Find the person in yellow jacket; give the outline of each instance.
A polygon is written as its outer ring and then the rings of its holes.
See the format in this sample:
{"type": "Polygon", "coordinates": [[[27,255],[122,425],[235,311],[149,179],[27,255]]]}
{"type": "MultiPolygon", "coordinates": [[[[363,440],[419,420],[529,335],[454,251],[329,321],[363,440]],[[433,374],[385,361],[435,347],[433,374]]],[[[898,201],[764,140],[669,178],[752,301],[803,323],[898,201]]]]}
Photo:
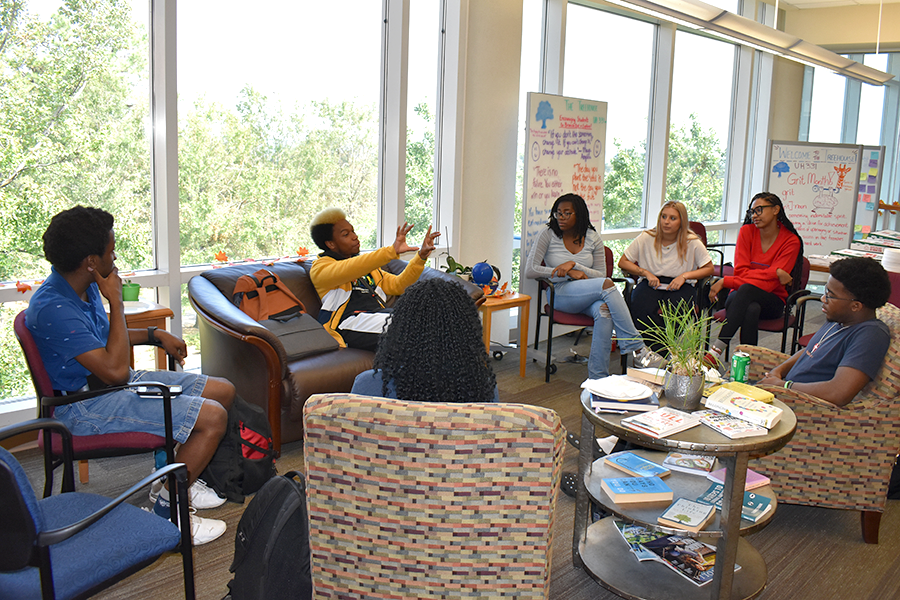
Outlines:
{"type": "Polygon", "coordinates": [[[386,295],[399,295],[421,275],[428,257],[435,248],[434,242],[440,233],[427,230],[421,248],[407,245],[406,237],[413,226],[406,223],[398,227],[394,244],[360,255],[360,240],[340,208],[328,208],[315,215],[310,227],[311,237],[322,250],[310,271],[311,280],[322,302],[318,320],[342,347],[351,347],[375,351],[379,336],[390,322],[390,309],[385,307],[386,295]],[[405,253],[418,251],[399,276],[384,271],[380,268],[405,253]]]}

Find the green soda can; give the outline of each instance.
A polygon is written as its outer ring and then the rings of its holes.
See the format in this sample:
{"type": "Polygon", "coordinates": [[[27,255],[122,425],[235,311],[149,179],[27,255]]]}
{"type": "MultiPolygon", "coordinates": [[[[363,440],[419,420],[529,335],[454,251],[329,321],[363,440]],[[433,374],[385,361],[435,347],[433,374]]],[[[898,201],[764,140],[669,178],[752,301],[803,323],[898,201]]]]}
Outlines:
{"type": "Polygon", "coordinates": [[[736,382],[748,383],[748,373],[750,361],[750,357],[748,353],[742,352],[735,352],[732,358],[732,380],[736,382]]]}

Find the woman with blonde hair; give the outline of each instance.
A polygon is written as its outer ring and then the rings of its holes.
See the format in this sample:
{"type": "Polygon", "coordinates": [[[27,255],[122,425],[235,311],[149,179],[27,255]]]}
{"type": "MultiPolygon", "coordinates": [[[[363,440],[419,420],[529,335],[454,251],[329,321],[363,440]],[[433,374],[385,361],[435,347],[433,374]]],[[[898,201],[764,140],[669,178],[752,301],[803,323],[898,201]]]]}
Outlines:
{"type": "MultiPolygon", "coordinates": [[[[696,280],[713,275],[712,260],[702,241],[689,227],[689,219],[685,205],[676,201],[668,201],[661,208],[655,228],[642,232],[626,249],[618,263],[621,269],[640,278],[632,293],[631,312],[636,326],[641,332],[647,329],[647,323],[661,324],[660,305],[665,302],[677,304],[681,299],[690,304],[694,302],[696,280]]],[[[662,349],[651,345],[652,349],[658,352],[662,349]]]]}

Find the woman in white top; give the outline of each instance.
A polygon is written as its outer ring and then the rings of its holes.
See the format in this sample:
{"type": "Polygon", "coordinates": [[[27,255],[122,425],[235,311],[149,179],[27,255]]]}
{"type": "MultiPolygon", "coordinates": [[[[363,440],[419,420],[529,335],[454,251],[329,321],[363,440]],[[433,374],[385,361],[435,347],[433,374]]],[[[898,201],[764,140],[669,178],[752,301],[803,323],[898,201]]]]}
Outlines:
{"type": "MultiPolygon", "coordinates": [[[[676,304],[681,300],[693,304],[696,280],[713,274],[712,260],[702,241],[690,229],[686,207],[681,202],[669,201],[664,204],[659,214],[656,228],[642,232],[627,248],[617,264],[621,269],[640,278],[639,282],[632,292],[631,312],[638,330],[645,331],[647,323],[663,324],[659,312],[660,306],[664,301],[676,304]]],[[[656,352],[662,349],[651,345],[656,352]]]]}
{"type": "Polygon", "coordinates": [[[549,277],[555,286],[555,308],[564,312],[585,314],[593,317],[594,324],[588,368],[589,378],[596,379],[608,376],[613,325],[621,352],[634,352],[636,365],[646,367],[660,364],[662,359],[645,346],[633,324],[631,316],[623,297],[613,282],[607,278],[604,246],[600,236],[590,222],[589,211],[583,198],[574,194],[566,194],[557,199],[552,208],[547,227],[533,244],[527,261],[525,275],[530,278],[549,277]]]}

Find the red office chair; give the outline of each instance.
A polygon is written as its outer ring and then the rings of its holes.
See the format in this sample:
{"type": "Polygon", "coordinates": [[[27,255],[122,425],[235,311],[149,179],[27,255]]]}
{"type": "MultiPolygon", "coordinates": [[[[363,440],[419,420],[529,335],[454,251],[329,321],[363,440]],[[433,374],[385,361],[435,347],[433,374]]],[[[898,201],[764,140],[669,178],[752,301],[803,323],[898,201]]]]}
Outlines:
{"type": "MultiPolygon", "coordinates": [[[[538,283],[536,331],[534,340],[534,350],[538,349],[541,321],[543,317],[549,317],[545,373],[545,382],[549,382],[551,374],[555,373],[557,369],[556,365],[552,363],[552,356],[553,324],[559,324],[580,327],[592,327],[594,322],[592,317],[579,313],[568,313],[554,309],[555,299],[555,284],[545,277],[537,278],[538,283]],[[545,288],[548,292],[548,301],[544,305],[542,297],[545,288]]],[[[607,277],[616,282],[626,283],[624,295],[626,302],[630,300],[632,281],[628,279],[611,277],[613,266],[613,255],[610,247],[605,247],[605,257],[607,277]]],[[[622,373],[626,371],[626,356],[622,354],[622,373]]],[[[613,337],[611,351],[616,348],[615,337],[613,337]]]]}
{"type": "MultiPolygon", "coordinates": [[[[798,328],[801,321],[799,313],[798,303],[803,298],[810,295],[810,291],[806,287],[809,279],[810,267],[809,260],[803,255],[802,261],[798,260],[798,264],[792,269],[793,280],[787,288],[788,296],[785,303],[784,312],[782,316],[774,319],[760,320],[758,326],[758,330],[782,333],[781,352],[785,352],[787,343],[787,332],[792,329],[794,338],[798,337],[798,328]]],[[[715,321],[725,322],[726,309],[722,309],[714,313],[715,321]]]]}
{"type": "MultiPolygon", "coordinates": [[[[162,390],[166,430],[166,437],[139,432],[115,433],[85,436],[73,436],[73,459],[84,461],[95,458],[135,454],[154,451],[165,447],[168,464],[174,464],[174,444],[169,391],[167,386],[143,381],[141,385],[157,386],[162,390]]],[[[21,311],[14,319],[14,331],[24,353],[31,375],[38,401],[38,418],[50,418],[53,414],[54,407],[69,404],[132,386],[116,386],[105,389],[61,396],[56,395],[34,340],[25,323],[25,311],[21,311]]],[[[38,442],[44,453],[46,474],[44,498],[51,494],[54,470],[63,463],[61,437],[55,434],[50,435],[51,443],[46,445],[43,430],[38,437],[38,442]]],[[[170,365],[174,364],[170,356],[170,365]]]]}
{"type": "MultiPolygon", "coordinates": [[[[791,354],[795,353],[800,347],[807,347],[815,333],[804,334],[805,320],[807,307],[807,303],[811,301],[821,302],[821,295],[809,295],[798,300],[798,316],[799,322],[797,328],[795,328],[791,349],[791,354]]],[[[900,273],[887,271],[891,284],[891,294],[887,303],[900,307],[900,273]]]]}
{"type": "Polygon", "coordinates": [[[719,266],[714,265],[714,271],[713,276],[718,277],[729,276],[733,275],[734,270],[731,264],[726,265],[724,252],[720,248],[729,246],[734,247],[735,243],[722,243],[708,244],[706,228],[702,222],[690,221],[689,225],[692,231],[698,235],[706,247],[708,251],[718,254],[719,258],[719,266]]]}

